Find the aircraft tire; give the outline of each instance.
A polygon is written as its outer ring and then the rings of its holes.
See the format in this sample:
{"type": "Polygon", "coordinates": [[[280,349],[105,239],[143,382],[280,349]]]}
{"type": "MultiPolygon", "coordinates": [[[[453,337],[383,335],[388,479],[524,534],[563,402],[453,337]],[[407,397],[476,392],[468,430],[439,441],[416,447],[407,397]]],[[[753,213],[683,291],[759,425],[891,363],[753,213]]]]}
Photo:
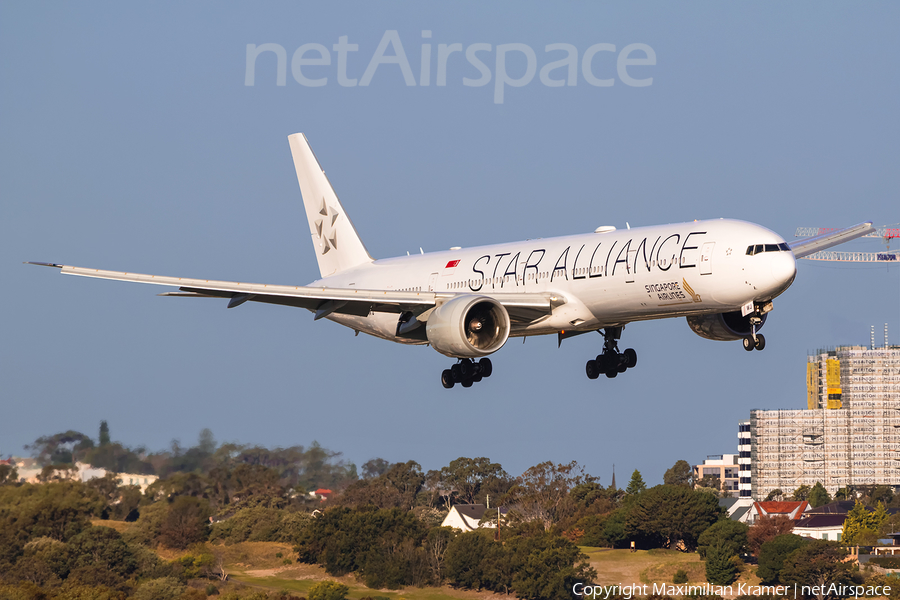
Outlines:
{"type": "Polygon", "coordinates": [[[598,365],[595,360],[588,360],[586,364],[586,374],[589,379],[593,380],[598,378],[600,374],[600,370],[598,365]]]}
{"type": "Polygon", "coordinates": [[[457,383],[461,382],[463,378],[459,364],[453,364],[450,369],[452,377],[454,382],[457,383]]]}
{"type": "Polygon", "coordinates": [[[755,345],[753,338],[748,336],[748,337],[743,338],[743,346],[746,351],[751,351],[754,349],[755,345]]]}
{"type": "Polygon", "coordinates": [[[467,388],[471,387],[473,384],[473,380],[469,378],[464,378],[461,383],[462,387],[467,388]]]}
{"type": "Polygon", "coordinates": [[[629,348],[624,351],[623,355],[625,359],[625,363],[627,368],[632,368],[636,366],[637,362],[637,352],[633,349],[629,348]]]}
{"type": "Polygon", "coordinates": [[[490,359],[486,357],[480,359],[478,363],[481,369],[481,376],[485,378],[489,377],[492,373],[492,363],[490,359]]]}
{"type": "Polygon", "coordinates": [[[441,382],[444,388],[449,389],[453,388],[455,383],[452,373],[450,369],[445,369],[442,373],[441,378],[441,382]]]}
{"type": "Polygon", "coordinates": [[[760,335],[757,335],[757,339],[755,344],[755,348],[756,350],[760,351],[764,350],[766,344],[764,336],[762,334],[758,334],[760,335]]]}
{"type": "Polygon", "coordinates": [[[461,374],[463,378],[471,378],[474,374],[475,369],[474,365],[470,359],[463,359],[459,364],[461,374]]]}
{"type": "Polygon", "coordinates": [[[614,378],[618,375],[618,370],[616,369],[610,369],[605,372],[607,378],[614,378]]]}

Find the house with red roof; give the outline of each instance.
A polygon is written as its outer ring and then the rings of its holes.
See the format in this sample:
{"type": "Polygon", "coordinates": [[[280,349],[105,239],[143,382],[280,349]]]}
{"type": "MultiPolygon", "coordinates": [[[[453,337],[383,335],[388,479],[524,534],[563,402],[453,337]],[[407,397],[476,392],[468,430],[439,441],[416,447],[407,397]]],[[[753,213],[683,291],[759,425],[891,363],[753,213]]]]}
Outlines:
{"type": "Polygon", "coordinates": [[[754,502],[748,513],[747,523],[751,524],[755,523],[760,517],[765,516],[771,517],[778,516],[785,516],[796,522],[800,520],[805,512],[809,509],[809,505],[807,501],[763,501],[761,502],[754,502]]]}

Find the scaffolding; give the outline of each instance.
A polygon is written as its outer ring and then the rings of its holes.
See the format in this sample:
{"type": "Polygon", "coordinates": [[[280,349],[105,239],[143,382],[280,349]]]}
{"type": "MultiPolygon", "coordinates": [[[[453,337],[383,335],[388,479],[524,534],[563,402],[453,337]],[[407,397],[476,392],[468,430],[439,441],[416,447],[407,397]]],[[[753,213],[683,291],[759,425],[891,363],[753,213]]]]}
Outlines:
{"type": "Polygon", "coordinates": [[[821,351],[807,359],[807,410],[753,410],[750,419],[752,496],[756,500],[765,499],[772,490],[780,489],[787,495],[802,485],[813,486],[820,481],[831,494],[843,487],[887,485],[900,489],[900,345],[879,347],[847,346],[821,351]]]}

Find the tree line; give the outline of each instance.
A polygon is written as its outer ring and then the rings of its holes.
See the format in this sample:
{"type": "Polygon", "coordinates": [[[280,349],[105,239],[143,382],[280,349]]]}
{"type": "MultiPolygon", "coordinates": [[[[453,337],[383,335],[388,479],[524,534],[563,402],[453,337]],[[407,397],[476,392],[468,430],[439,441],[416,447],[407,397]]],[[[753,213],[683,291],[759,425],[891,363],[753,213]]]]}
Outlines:
{"type": "MultiPolygon", "coordinates": [[[[752,527],[727,519],[713,487],[694,487],[689,464],[681,460],[665,473],[664,484],[648,487],[636,469],[625,489],[601,485],[576,462],[537,464],[516,477],[486,457],[460,457],[439,469],[424,471],[416,461],[392,463],[376,457],[359,469],[317,445],[274,450],[218,443],[204,430],[196,446],[153,455],[132,451],[163,475],[142,494],[138,486],[120,485],[113,474],[83,483],[48,474],[42,485],[18,484],[11,469],[0,470],[0,598],[54,599],[97,598],[174,600],[205,597],[225,573],[216,549],[246,540],[291,543],[299,562],[321,565],[332,576],[352,574],[372,589],[449,584],[462,589],[495,591],[527,599],[570,597],[573,584],[597,577],[579,546],[697,551],[705,561],[707,581],[726,586],[758,559],[758,574],[764,582],[791,582],[810,577],[813,566],[838,581],[861,579],[842,562],[843,552],[836,543],[810,542],[789,534],[790,521],[764,517],[752,527]],[[440,526],[449,509],[456,503],[488,503],[504,510],[486,512],[483,522],[493,527],[464,533],[440,526]],[[305,492],[330,483],[335,493],[323,502],[305,492]],[[125,534],[101,525],[103,520],[132,522],[125,534]],[[183,558],[167,561],[160,558],[159,548],[181,549],[183,558]]],[[[90,461],[94,449],[109,447],[108,428],[103,428],[96,444],[64,433],[40,438],[29,448],[52,468],[54,457],[90,461]]],[[[859,539],[878,534],[888,517],[882,506],[871,511],[861,507],[848,522],[859,539]]],[[[341,587],[330,586],[327,593],[341,596],[341,587]]]]}

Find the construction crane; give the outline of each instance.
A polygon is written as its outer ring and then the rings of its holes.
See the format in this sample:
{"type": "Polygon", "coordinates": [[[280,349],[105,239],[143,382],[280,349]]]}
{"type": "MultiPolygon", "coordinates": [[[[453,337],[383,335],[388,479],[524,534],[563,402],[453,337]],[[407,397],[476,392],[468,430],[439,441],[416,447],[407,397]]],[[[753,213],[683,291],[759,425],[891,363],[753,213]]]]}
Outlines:
{"type": "MultiPolygon", "coordinates": [[[[900,239],[900,223],[877,228],[872,232],[861,237],[870,238],[882,238],[886,245],[886,250],[882,252],[854,252],[832,251],[821,251],[801,258],[808,260],[839,262],[869,262],[900,263],[900,251],[889,251],[891,239],[900,239]]],[[[800,227],[795,230],[795,237],[810,237],[834,231],[837,229],[831,228],[800,227]]]]}

